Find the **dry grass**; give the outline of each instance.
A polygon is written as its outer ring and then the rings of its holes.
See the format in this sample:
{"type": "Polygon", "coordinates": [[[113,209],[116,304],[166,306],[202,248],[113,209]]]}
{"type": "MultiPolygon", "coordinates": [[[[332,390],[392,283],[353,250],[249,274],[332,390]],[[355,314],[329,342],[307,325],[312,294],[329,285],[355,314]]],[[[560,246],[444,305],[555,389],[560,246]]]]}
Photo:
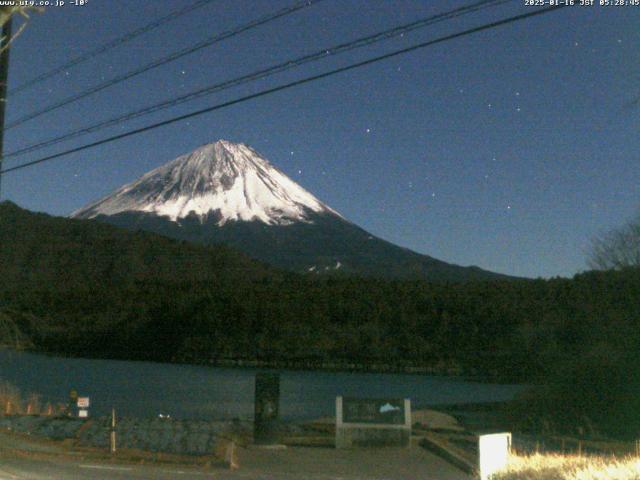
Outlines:
{"type": "MultiPolygon", "coordinates": [[[[42,8],[31,6],[2,6],[0,9],[0,27],[4,25],[10,18],[19,15],[25,18],[23,19],[29,20],[29,11],[35,11],[40,13],[45,10],[42,8]]],[[[3,38],[0,39],[2,46],[0,46],[0,53],[6,49],[23,31],[27,24],[26,20],[18,29],[17,31],[12,34],[11,38],[7,39],[3,38]]]]}
{"type": "Polygon", "coordinates": [[[494,480],[640,480],[640,457],[631,457],[617,458],[612,456],[606,457],[551,454],[536,454],[529,456],[523,456],[513,455],[507,470],[491,477],[494,480]]]}
{"type": "Polygon", "coordinates": [[[21,409],[22,399],[19,389],[7,382],[0,382],[0,415],[3,415],[17,413],[21,409]]]}
{"type": "Polygon", "coordinates": [[[237,450],[236,442],[230,439],[220,437],[216,445],[214,451],[214,456],[219,459],[223,460],[226,467],[233,470],[239,468],[239,464],[237,450]]]}
{"type": "Polygon", "coordinates": [[[43,404],[39,396],[33,393],[26,396],[22,395],[18,388],[7,382],[0,382],[0,416],[7,415],[57,415],[64,411],[65,407],[62,403],[54,406],[49,403],[43,404]]]}

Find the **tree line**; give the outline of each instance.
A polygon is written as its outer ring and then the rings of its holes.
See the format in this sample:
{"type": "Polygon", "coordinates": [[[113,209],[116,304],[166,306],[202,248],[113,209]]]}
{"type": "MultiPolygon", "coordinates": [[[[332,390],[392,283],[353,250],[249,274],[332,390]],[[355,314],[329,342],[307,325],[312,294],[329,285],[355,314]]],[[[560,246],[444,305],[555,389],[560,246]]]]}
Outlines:
{"type": "Polygon", "coordinates": [[[628,427],[631,423],[603,408],[617,395],[632,406],[635,399],[628,390],[640,386],[640,364],[633,356],[640,339],[640,269],[630,267],[615,271],[590,271],[571,278],[455,283],[434,283],[339,276],[304,276],[270,268],[225,247],[197,246],[141,232],[129,232],[95,222],[63,219],[27,212],[9,204],[0,205],[0,329],[5,344],[16,338],[36,350],[67,355],[208,364],[237,359],[285,364],[303,360],[306,365],[385,365],[400,369],[420,367],[426,370],[545,385],[546,399],[568,398],[576,409],[549,409],[547,413],[578,422],[583,416],[628,427]]]}

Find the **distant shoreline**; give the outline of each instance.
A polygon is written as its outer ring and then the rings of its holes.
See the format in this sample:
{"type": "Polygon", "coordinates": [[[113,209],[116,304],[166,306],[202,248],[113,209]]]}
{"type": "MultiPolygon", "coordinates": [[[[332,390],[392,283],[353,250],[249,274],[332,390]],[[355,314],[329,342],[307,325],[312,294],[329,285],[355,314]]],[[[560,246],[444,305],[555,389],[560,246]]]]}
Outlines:
{"type": "Polygon", "coordinates": [[[170,362],[159,362],[151,360],[130,359],[117,357],[69,355],[63,352],[49,351],[43,351],[32,349],[17,349],[10,346],[0,345],[0,350],[4,349],[18,352],[29,353],[66,358],[74,358],[159,363],[227,368],[267,369],[319,372],[332,372],[386,374],[428,375],[433,376],[455,378],[466,381],[481,383],[521,384],[521,382],[509,380],[498,375],[482,375],[471,372],[465,372],[461,366],[441,365],[422,366],[418,365],[400,365],[386,364],[379,362],[366,363],[344,362],[330,362],[305,359],[274,360],[238,359],[229,358],[211,359],[200,361],[175,360],[170,362]]]}

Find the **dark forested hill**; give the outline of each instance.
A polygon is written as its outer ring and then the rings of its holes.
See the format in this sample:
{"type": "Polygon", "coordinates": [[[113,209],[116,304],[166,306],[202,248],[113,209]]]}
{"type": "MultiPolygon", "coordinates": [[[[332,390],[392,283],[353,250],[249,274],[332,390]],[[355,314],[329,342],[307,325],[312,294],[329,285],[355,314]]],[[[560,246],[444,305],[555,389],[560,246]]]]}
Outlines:
{"type": "Polygon", "coordinates": [[[0,284],[37,286],[41,288],[84,289],[95,284],[125,287],[139,281],[185,281],[208,280],[219,282],[258,279],[275,271],[225,246],[201,247],[143,232],[131,232],[92,221],[80,221],[29,212],[9,202],[2,202],[0,206],[0,264],[4,274],[0,278],[0,284]]]}
{"type": "Polygon", "coordinates": [[[342,277],[304,276],[272,269],[225,247],[193,245],[147,233],[136,233],[93,221],[63,219],[25,211],[10,203],[0,204],[0,336],[0,343],[16,344],[62,354],[165,361],[208,363],[226,359],[248,359],[283,363],[303,359],[310,365],[382,364],[400,367],[421,366],[446,371],[531,381],[555,378],[563,372],[587,372],[604,357],[615,365],[629,365],[628,353],[636,351],[640,340],[640,269],[613,272],[589,272],[570,279],[499,281],[449,284],[342,277]]]}

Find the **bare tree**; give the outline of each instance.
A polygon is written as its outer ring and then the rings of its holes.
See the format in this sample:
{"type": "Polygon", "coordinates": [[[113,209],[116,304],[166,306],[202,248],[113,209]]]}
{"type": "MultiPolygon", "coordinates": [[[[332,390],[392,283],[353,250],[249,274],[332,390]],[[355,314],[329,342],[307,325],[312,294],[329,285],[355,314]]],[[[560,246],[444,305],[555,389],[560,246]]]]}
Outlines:
{"type": "Polygon", "coordinates": [[[626,223],[622,226],[602,235],[595,237],[592,241],[588,260],[588,264],[590,268],[601,270],[609,270],[613,269],[618,270],[631,267],[640,267],[640,211],[634,218],[626,223]]]}
{"type": "MultiPolygon", "coordinates": [[[[0,9],[0,27],[2,27],[15,15],[19,14],[28,20],[29,18],[28,12],[33,11],[42,12],[43,8],[20,6],[2,6],[0,9]]],[[[0,53],[7,48],[22,32],[28,23],[25,21],[19,28],[17,32],[13,33],[10,38],[0,38],[0,53]]]]}

